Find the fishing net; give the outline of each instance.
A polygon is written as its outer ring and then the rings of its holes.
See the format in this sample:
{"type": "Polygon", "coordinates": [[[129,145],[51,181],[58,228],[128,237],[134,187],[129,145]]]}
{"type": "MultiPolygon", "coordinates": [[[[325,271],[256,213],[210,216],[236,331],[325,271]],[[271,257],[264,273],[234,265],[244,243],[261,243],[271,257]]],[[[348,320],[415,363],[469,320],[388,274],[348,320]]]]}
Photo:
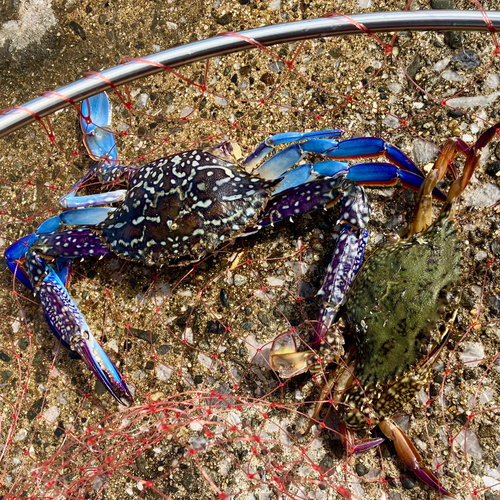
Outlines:
{"type": "MultiPolygon", "coordinates": [[[[269,367],[269,350],[275,336],[292,329],[309,344],[321,302],[317,296],[334,246],[333,229],[339,213],[335,208],[283,222],[247,238],[229,242],[196,265],[173,268],[147,268],[113,257],[75,262],[69,290],[93,332],[123,374],[136,403],[128,409],[117,404],[77,358],[58,343],[48,327],[38,299],[13,278],[2,261],[0,304],[2,336],[0,355],[0,497],[4,499],[124,499],[128,498],[221,499],[437,498],[441,495],[420,483],[402,464],[389,441],[365,454],[351,455],[342,447],[334,404],[327,404],[310,431],[303,435],[320,394],[318,387],[307,393],[301,390],[311,375],[282,380],[269,367]]],[[[247,155],[266,137],[277,132],[343,128],[345,137],[378,136],[404,150],[426,172],[447,140],[455,135],[471,146],[485,129],[498,121],[500,47],[492,34],[435,32],[384,34],[362,33],[348,38],[318,39],[266,48],[256,44],[253,50],[211,59],[160,73],[107,93],[113,105],[113,125],[122,164],[140,165],[172,153],[232,141],[247,155]]],[[[481,164],[464,194],[459,213],[460,231],[466,247],[461,304],[448,346],[432,372],[428,386],[394,418],[413,440],[425,463],[458,498],[493,500],[500,489],[500,444],[498,434],[500,270],[499,194],[500,146],[497,135],[483,151],[481,164]]],[[[83,145],[77,110],[70,107],[3,138],[0,195],[0,251],[35,229],[44,220],[60,211],[57,203],[93,165],[83,145]]],[[[368,252],[385,243],[387,233],[399,231],[412,216],[416,194],[399,186],[368,190],[373,209],[368,252]]],[[[84,191],[96,192],[96,181],[89,181],[84,191]]],[[[454,162],[460,172],[464,161],[454,162]]]]}

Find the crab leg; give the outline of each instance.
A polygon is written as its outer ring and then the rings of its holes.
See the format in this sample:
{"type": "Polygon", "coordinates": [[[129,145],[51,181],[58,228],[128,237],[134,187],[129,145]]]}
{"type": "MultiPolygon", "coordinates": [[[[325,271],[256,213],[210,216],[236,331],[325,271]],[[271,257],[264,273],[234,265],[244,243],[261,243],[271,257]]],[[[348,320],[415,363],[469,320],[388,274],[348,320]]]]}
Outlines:
{"type": "Polygon", "coordinates": [[[336,329],[331,330],[332,325],[336,322],[339,309],[345,301],[349,290],[359,270],[368,238],[368,232],[366,228],[360,231],[352,229],[349,225],[344,225],[338,239],[332,259],[328,267],[322,287],[317,295],[323,298],[320,308],[320,313],[314,335],[313,346],[317,347],[322,340],[326,337],[329,346],[337,352],[338,358],[343,352],[343,335],[336,329]]]}
{"type": "MultiPolygon", "coordinates": [[[[323,137],[338,137],[344,133],[341,129],[333,129],[333,130],[309,132],[309,133],[292,132],[276,134],[265,139],[243,162],[243,166],[249,168],[255,168],[277,145],[288,144],[301,141],[323,137]]],[[[292,145],[266,162],[268,166],[263,168],[263,164],[256,173],[262,178],[274,179],[278,177],[289,168],[299,161],[302,156],[302,150],[300,145],[292,145]],[[280,171],[281,164],[289,165],[280,171]],[[279,159],[273,160],[277,155],[279,159]]]]}
{"type": "Polygon", "coordinates": [[[432,170],[426,178],[420,190],[417,211],[408,231],[410,236],[418,233],[429,227],[432,221],[432,206],[431,193],[434,193],[435,187],[440,180],[444,177],[448,169],[452,169],[452,163],[456,156],[461,153],[466,153],[467,157],[462,175],[455,180],[449,189],[446,202],[449,204],[459,197],[468,184],[478,164],[481,157],[481,149],[487,145],[500,128],[500,124],[496,124],[485,131],[479,138],[473,146],[469,148],[459,139],[450,139],[443,148],[432,170]]]}
{"type": "Polygon", "coordinates": [[[431,471],[426,467],[420,467],[421,457],[413,444],[410,440],[399,427],[390,421],[386,420],[378,423],[379,427],[387,438],[393,441],[398,455],[408,469],[412,471],[417,477],[440,493],[447,496],[454,497],[449,492],[440,485],[439,481],[431,471]]]}
{"type": "MultiPolygon", "coordinates": [[[[341,159],[348,159],[366,157],[376,157],[384,155],[394,164],[404,171],[409,172],[423,179],[423,175],[410,159],[399,149],[378,138],[354,138],[338,142],[333,139],[343,134],[340,129],[306,133],[295,133],[277,134],[266,139],[243,163],[245,167],[254,167],[266,157],[277,144],[295,143],[273,156],[262,164],[255,172],[259,177],[270,180],[280,178],[284,174],[296,164],[308,153],[316,153],[324,156],[341,159]]],[[[332,160],[327,162],[334,168],[334,172],[325,175],[331,175],[340,170],[347,170],[348,163],[332,160]]],[[[316,171],[313,165],[312,171],[316,171]]]]}
{"type": "Polygon", "coordinates": [[[80,229],[51,234],[51,230],[58,227],[61,222],[75,224],[73,220],[79,211],[70,211],[48,220],[40,226],[39,233],[26,236],[8,248],[5,255],[8,267],[23,284],[40,296],[47,322],[55,335],[64,346],[79,353],[90,369],[118,402],[125,405],[132,401],[132,397],[122,377],[91,332],[83,316],[69,295],[65,286],[68,280],[72,257],[81,256],[84,248],[87,255],[103,255],[109,253],[97,236],[88,229],[80,229]],[[40,250],[57,258],[57,271],[47,264],[40,254],[40,250]],[[49,234],[42,233],[49,230],[49,234]]]}

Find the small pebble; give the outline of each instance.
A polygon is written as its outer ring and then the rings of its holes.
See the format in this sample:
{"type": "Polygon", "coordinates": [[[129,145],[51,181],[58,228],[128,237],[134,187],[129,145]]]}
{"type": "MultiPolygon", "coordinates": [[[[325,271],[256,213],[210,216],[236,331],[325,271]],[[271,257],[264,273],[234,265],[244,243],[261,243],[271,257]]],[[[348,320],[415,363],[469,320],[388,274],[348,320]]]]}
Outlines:
{"type": "Polygon", "coordinates": [[[462,362],[467,364],[468,367],[472,367],[476,366],[483,360],[484,356],[484,349],[481,343],[467,343],[464,347],[462,352],[460,353],[460,357],[462,362]]]}
{"type": "Polygon", "coordinates": [[[473,431],[462,429],[459,433],[455,438],[454,442],[463,450],[464,450],[465,445],[467,454],[476,459],[480,461],[485,453],[479,442],[477,435],[473,431]]]}
{"type": "Polygon", "coordinates": [[[220,299],[222,306],[228,308],[230,304],[229,301],[229,297],[225,289],[221,289],[220,294],[220,299]]]}
{"type": "Polygon", "coordinates": [[[141,94],[140,94],[136,102],[136,108],[139,109],[143,109],[145,108],[147,104],[149,99],[149,95],[145,93],[141,94]]]}
{"type": "Polygon", "coordinates": [[[248,278],[245,276],[239,274],[235,274],[233,280],[234,278],[234,285],[238,287],[245,285],[248,281],[248,278]]]}
{"type": "Polygon", "coordinates": [[[449,106],[456,108],[469,108],[478,106],[482,107],[486,107],[493,103],[500,95],[500,92],[497,91],[485,96],[460,97],[449,99],[446,101],[449,106]]]}
{"type": "Polygon", "coordinates": [[[500,188],[494,184],[489,183],[476,189],[467,197],[466,202],[466,206],[468,207],[472,206],[478,208],[486,208],[500,201],[500,188]]]}
{"type": "Polygon", "coordinates": [[[477,67],[482,63],[477,54],[477,53],[470,49],[466,49],[452,57],[452,60],[459,62],[464,69],[469,70],[473,69],[477,67]]]}
{"type": "Polygon", "coordinates": [[[413,489],[415,486],[415,481],[410,478],[403,478],[401,481],[402,487],[408,490],[409,490],[413,489]]]}
{"type": "Polygon", "coordinates": [[[489,74],[486,78],[484,83],[484,87],[488,89],[492,89],[497,88],[500,84],[500,75],[496,74],[489,74]]]}
{"type": "Polygon", "coordinates": [[[219,96],[216,96],[215,99],[215,104],[222,106],[226,106],[228,105],[228,101],[224,98],[219,96]]]}
{"type": "Polygon", "coordinates": [[[453,49],[457,49],[461,48],[464,44],[464,34],[460,31],[450,30],[452,31],[449,31],[445,32],[444,39],[445,43],[451,48],[453,49]]]}
{"type": "Polygon", "coordinates": [[[459,74],[455,71],[451,69],[446,69],[446,70],[442,72],[440,76],[444,79],[448,81],[459,82],[464,81],[465,77],[459,74]]]}
{"type": "Polygon", "coordinates": [[[496,161],[488,165],[486,169],[486,173],[490,176],[495,178],[499,178],[500,176],[500,161],[496,161]]]}
{"type": "Polygon", "coordinates": [[[414,144],[413,149],[413,155],[414,159],[417,164],[425,163],[434,162],[437,157],[439,152],[437,148],[431,144],[421,139],[417,139],[414,144]]]}
{"type": "Polygon", "coordinates": [[[57,418],[58,418],[60,413],[58,408],[56,407],[58,406],[52,406],[43,413],[43,417],[50,423],[54,423],[57,418]]]}
{"type": "Polygon", "coordinates": [[[357,463],[356,466],[356,472],[358,476],[364,476],[371,470],[362,463],[357,463]]]}
{"type": "Polygon", "coordinates": [[[257,315],[258,318],[264,326],[271,326],[272,322],[271,318],[267,313],[263,312],[259,312],[257,315]]]}

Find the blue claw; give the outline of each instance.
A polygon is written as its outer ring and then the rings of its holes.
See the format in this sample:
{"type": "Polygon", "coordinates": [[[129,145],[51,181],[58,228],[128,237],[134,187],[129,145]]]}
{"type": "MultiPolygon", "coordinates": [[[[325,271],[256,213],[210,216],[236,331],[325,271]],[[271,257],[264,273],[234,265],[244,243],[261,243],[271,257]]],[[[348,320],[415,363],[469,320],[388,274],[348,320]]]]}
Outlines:
{"type": "Polygon", "coordinates": [[[304,164],[295,168],[284,176],[282,180],[273,193],[275,195],[281,192],[291,188],[299,186],[305,183],[311,177],[311,173],[313,169],[313,164],[304,164]]]}
{"type": "Polygon", "coordinates": [[[84,134],[84,143],[91,157],[98,161],[103,159],[110,165],[115,165],[117,161],[117,151],[115,137],[113,133],[108,128],[111,122],[112,114],[111,106],[106,93],[103,92],[82,101],[81,109],[82,115],[80,121],[82,130],[84,134]]]}
{"type": "Polygon", "coordinates": [[[68,212],[58,217],[53,217],[41,225],[38,233],[25,236],[9,247],[5,253],[6,265],[20,282],[40,296],[47,322],[54,334],[64,346],[79,353],[91,370],[119,403],[126,405],[134,401],[121,375],[92,334],[84,318],[70,296],[66,288],[71,268],[72,259],[61,257],[56,258],[57,271],[50,266],[33,250],[33,246],[44,233],[50,233],[58,228],[61,222],[69,222],[65,220],[75,215],[68,212]]]}
{"type": "Polygon", "coordinates": [[[302,158],[301,144],[295,144],[288,147],[282,151],[276,154],[268,160],[263,163],[255,172],[260,178],[272,180],[278,178],[302,158]]]}
{"type": "Polygon", "coordinates": [[[112,115],[111,107],[106,93],[102,92],[83,100],[81,107],[82,116],[80,119],[82,130],[84,134],[89,134],[99,127],[109,127],[111,123],[112,115]]]}
{"type": "Polygon", "coordinates": [[[268,143],[273,146],[295,142],[302,141],[307,141],[324,137],[340,137],[344,132],[340,129],[330,129],[332,130],[316,131],[308,132],[304,133],[298,132],[291,132],[276,134],[272,136],[268,139],[268,143]]]}
{"type": "Polygon", "coordinates": [[[320,175],[327,177],[332,177],[338,173],[342,171],[347,171],[349,168],[349,164],[346,162],[341,162],[334,160],[330,160],[328,161],[320,161],[314,165],[314,171],[320,175]]]}
{"type": "Polygon", "coordinates": [[[117,401],[124,405],[132,403],[133,399],[122,377],[112,362],[92,334],[83,316],[71,298],[66,288],[56,272],[49,266],[33,251],[28,251],[26,259],[27,273],[30,277],[30,281],[34,284],[33,289],[39,294],[45,313],[48,324],[55,335],[65,346],[79,353],[89,368],[103,384],[117,401]]]}
{"type": "Polygon", "coordinates": [[[117,401],[122,405],[127,406],[133,403],[133,398],[121,375],[93,335],[88,331],[88,338],[81,337],[80,339],[73,343],[73,349],[79,353],[89,368],[117,401]]]}
{"type": "Polygon", "coordinates": [[[25,270],[23,265],[26,254],[29,248],[39,237],[35,234],[30,234],[23,237],[11,245],[5,252],[5,259],[7,266],[14,276],[25,286],[30,290],[34,289],[25,270]]]}

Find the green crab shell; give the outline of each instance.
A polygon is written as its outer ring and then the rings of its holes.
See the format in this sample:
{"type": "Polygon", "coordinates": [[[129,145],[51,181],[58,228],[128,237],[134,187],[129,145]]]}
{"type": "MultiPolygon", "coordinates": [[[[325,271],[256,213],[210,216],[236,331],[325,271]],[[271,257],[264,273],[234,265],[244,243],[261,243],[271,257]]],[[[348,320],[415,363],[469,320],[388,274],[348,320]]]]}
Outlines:
{"type": "Polygon", "coordinates": [[[355,409],[344,412],[343,419],[348,427],[363,428],[367,426],[365,414],[370,413],[373,424],[392,414],[413,398],[426,383],[432,364],[425,363],[432,351],[441,344],[447,331],[446,322],[446,312],[450,305],[450,291],[459,284],[463,270],[463,246],[459,237],[455,221],[448,218],[451,207],[447,208],[435,223],[425,231],[410,238],[390,244],[375,252],[365,263],[351,289],[345,308],[345,318],[351,332],[357,351],[357,362],[355,374],[360,383],[345,395],[344,402],[355,409]]]}

